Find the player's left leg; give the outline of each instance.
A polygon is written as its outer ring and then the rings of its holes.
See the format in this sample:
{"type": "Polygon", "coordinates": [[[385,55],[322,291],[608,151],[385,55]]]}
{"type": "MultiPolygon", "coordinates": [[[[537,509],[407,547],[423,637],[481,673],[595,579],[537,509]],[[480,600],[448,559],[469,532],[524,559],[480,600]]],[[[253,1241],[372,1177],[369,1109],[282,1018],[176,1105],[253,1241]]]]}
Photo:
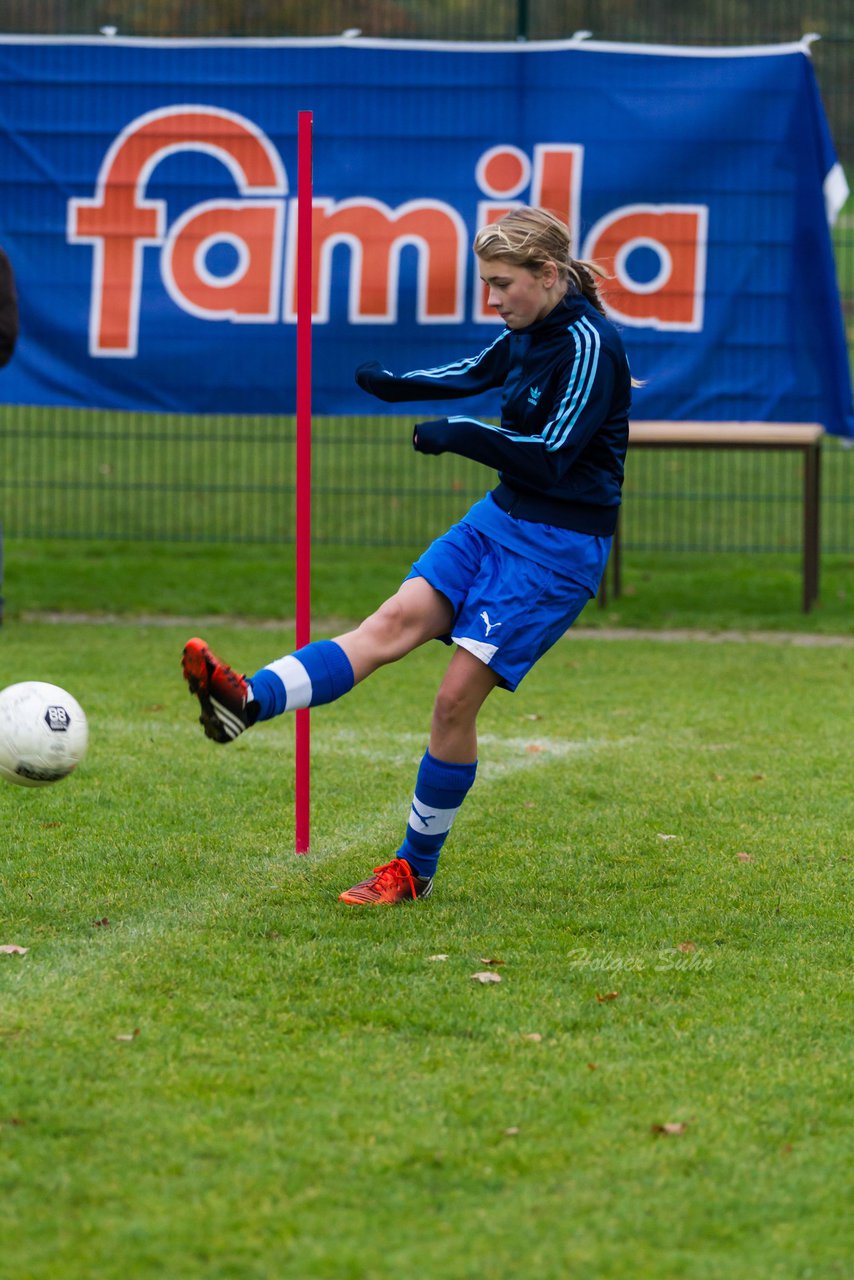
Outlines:
{"type": "MultiPolygon", "coordinates": [[[[591,596],[590,590],[542,565],[497,546],[489,547],[478,572],[455,611],[451,636],[457,647],[436,699],[428,749],[420,765],[405,838],[391,862],[376,869],[372,877],[340,895],[342,901],[353,904],[389,903],[429,895],[443,843],[475,777],[477,756],[476,717],[488,694],[499,684],[512,692],[536,662],[573,623],[591,596]]],[[[434,572],[430,552],[420,562],[426,572],[434,572]]]]}
{"type": "Polygon", "coordinates": [[[502,678],[499,673],[465,648],[457,647],[453,654],[437,694],[432,713],[429,747],[431,753],[442,760],[464,764],[476,762],[477,756],[477,716],[486,699],[502,678]]]}
{"type": "Polygon", "coordinates": [[[453,823],[475,779],[477,764],[477,744],[476,721],[479,710],[500,679],[498,674],[465,649],[459,648],[454,653],[435,700],[428,749],[421,760],[404,840],[391,862],[375,869],[373,875],[340,895],[340,900],[353,905],[391,903],[429,895],[442,848],[453,823]]]}

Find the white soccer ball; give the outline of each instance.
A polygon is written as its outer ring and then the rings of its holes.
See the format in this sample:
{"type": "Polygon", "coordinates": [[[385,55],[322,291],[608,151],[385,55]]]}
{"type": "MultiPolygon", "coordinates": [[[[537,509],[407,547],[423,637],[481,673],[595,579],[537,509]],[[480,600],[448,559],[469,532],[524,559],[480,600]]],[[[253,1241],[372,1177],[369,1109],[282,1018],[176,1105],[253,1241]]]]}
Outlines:
{"type": "Polygon", "coordinates": [[[88,727],[85,715],[78,702],[63,689],[52,684],[36,681],[28,681],[9,686],[0,692],[0,777],[11,783],[23,786],[34,787],[56,782],[71,773],[85,755],[88,742],[88,727]]]}

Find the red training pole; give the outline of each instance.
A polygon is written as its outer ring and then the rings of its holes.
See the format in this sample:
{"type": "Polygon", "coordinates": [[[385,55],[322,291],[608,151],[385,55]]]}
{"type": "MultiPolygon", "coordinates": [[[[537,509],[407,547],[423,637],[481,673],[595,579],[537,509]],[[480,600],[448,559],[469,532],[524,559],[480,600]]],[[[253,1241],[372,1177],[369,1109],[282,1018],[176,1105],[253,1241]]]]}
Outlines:
{"type": "MultiPolygon", "coordinates": [[[[311,636],[311,428],[312,292],[312,133],[313,117],[311,111],[300,111],[298,117],[297,202],[297,275],[296,338],[297,342],[296,411],[296,648],[309,644],[311,636]]],[[[295,853],[308,853],[310,841],[310,711],[306,708],[295,712],[295,853]]]]}

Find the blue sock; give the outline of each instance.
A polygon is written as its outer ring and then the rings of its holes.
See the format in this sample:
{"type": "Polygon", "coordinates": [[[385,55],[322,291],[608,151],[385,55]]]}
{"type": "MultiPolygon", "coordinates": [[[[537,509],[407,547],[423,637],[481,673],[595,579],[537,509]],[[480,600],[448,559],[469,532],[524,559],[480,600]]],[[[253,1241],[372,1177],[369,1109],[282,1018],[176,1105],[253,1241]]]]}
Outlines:
{"type": "Polygon", "coordinates": [[[354,686],[354,673],[346,654],[335,641],[320,639],[264,667],[249,679],[254,697],[259,707],[257,720],[268,720],[284,712],[328,703],[348,692],[354,686]]]}
{"type": "Polygon", "coordinates": [[[405,838],[396,856],[405,859],[419,876],[431,877],[435,874],[441,850],[455,817],[475,779],[477,763],[463,764],[442,762],[426,751],[420,764],[405,838]]]}

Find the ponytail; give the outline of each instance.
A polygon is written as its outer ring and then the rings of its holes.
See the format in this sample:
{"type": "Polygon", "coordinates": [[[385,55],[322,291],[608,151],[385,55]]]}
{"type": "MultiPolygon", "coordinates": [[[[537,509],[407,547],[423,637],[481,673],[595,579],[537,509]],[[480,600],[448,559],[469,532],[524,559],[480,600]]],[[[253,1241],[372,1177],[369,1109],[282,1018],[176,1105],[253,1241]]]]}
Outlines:
{"type": "Polygon", "coordinates": [[[567,266],[567,276],[571,288],[580,293],[602,314],[606,314],[599,292],[598,279],[608,279],[607,273],[597,264],[591,261],[574,259],[570,255],[567,266]]]}

